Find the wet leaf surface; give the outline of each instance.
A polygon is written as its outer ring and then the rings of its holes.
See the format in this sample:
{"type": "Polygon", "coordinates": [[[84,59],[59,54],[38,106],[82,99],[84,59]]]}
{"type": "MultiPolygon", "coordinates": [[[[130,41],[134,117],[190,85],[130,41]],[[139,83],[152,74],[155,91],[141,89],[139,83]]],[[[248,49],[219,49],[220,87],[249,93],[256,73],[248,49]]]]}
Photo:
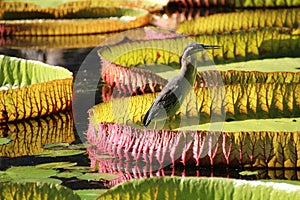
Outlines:
{"type": "Polygon", "coordinates": [[[55,157],[70,156],[82,154],[86,152],[85,150],[47,150],[49,151],[40,152],[42,153],[35,154],[35,156],[44,157],[55,157]]]}
{"type": "Polygon", "coordinates": [[[88,189],[86,190],[74,190],[75,193],[81,197],[81,199],[90,200],[94,200],[98,198],[96,197],[98,197],[107,191],[108,190],[103,189],[99,190],[93,189],[88,189]]]}
{"type": "Polygon", "coordinates": [[[108,181],[116,179],[120,177],[119,175],[106,173],[85,173],[84,175],[77,177],[79,179],[91,181],[99,181],[101,179],[108,180],[108,181]]]}
{"type": "Polygon", "coordinates": [[[242,176],[249,176],[258,175],[258,172],[256,171],[242,171],[238,173],[242,176]]]}
{"type": "Polygon", "coordinates": [[[45,163],[37,165],[34,166],[37,168],[49,168],[53,169],[64,168],[75,166],[77,165],[77,163],[65,162],[54,162],[50,163],[45,163]]]}
{"type": "Polygon", "coordinates": [[[0,171],[0,182],[7,182],[8,180],[11,182],[43,182],[59,184],[63,182],[57,179],[50,178],[51,176],[55,176],[58,172],[58,171],[51,169],[43,169],[37,168],[33,166],[22,166],[20,167],[12,167],[8,169],[5,171],[0,171]]]}

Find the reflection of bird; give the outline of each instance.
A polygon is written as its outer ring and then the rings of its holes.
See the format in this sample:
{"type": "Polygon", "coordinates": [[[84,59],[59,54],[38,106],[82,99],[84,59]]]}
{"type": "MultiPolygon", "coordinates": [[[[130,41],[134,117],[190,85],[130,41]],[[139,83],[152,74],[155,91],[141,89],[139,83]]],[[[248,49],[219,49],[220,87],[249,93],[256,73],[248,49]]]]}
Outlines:
{"type": "Polygon", "coordinates": [[[194,85],[196,77],[197,71],[196,66],[192,63],[193,59],[190,57],[194,54],[205,49],[210,49],[217,48],[220,46],[206,45],[193,42],[185,48],[181,57],[181,69],[177,76],[172,79],[162,90],[156,98],[150,108],[145,115],[142,123],[146,128],[150,124],[151,120],[157,120],[164,119],[167,117],[173,117],[179,109],[184,99],[194,85]]]}

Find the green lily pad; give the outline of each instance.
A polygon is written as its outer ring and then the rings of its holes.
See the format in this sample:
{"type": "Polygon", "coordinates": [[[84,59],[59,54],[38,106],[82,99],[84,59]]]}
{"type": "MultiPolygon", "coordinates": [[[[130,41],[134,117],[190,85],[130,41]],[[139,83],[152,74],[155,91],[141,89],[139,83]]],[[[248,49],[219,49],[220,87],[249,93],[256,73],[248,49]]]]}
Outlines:
{"type": "Polygon", "coordinates": [[[234,179],[218,178],[174,177],[158,177],[160,178],[137,179],[131,180],[133,181],[123,183],[112,188],[98,198],[99,200],[103,199],[107,200],[112,199],[203,199],[230,199],[234,200],[241,199],[268,199],[272,200],[283,199],[300,199],[300,186],[284,183],[254,181],[238,180],[234,179]]]}
{"type": "Polygon", "coordinates": [[[82,172],[89,172],[90,171],[90,167],[84,166],[72,166],[70,167],[65,167],[64,169],[75,171],[82,172]]]}
{"type": "Polygon", "coordinates": [[[0,122],[12,121],[44,116],[64,110],[71,107],[73,74],[70,71],[62,67],[49,65],[38,61],[28,60],[2,55],[0,55],[0,87],[4,86],[4,88],[0,89],[0,122]]]}
{"type": "Polygon", "coordinates": [[[43,200],[53,199],[66,200],[72,199],[73,200],[80,200],[80,197],[71,190],[65,187],[52,184],[42,183],[3,183],[1,184],[0,185],[0,199],[3,200],[19,199],[20,200],[30,200],[34,199],[43,200]]]}
{"type": "Polygon", "coordinates": [[[61,148],[65,147],[69,147],[70,146],[69,143],[59,142],[57,143],[52,143],[43,145],[43,148],[46,149],[61,148]]]}
{"type": "Polygon", "coordinates": [[[85,173],[84,175],[77,177],[78,179],[92,181],[99,181],[101,179],[108,180],[108,181],[116,179],[120,177],[119,175],[107,173],[85,173]]]}
{"type": "Polygon", "coordinates": [[[11,139],[3,137],[0,137],[0,146],[3,145],[7,144],[12,141],[11,140],[11,139]]]}
{"type": "Polygon", "coordinates": [[[35,156],[42,157],[58,157],[69,156],[78,155],[82,154],[86,152],[85,150],[51,150],[43,152],[36,154],[35,155],[35,156]]]}
{"type": "Polygon", "coordinates": [[[5,0],[2,2],[20,2],[31,3],[38,6],[43,8],[52,7],[56,7],[64,3],[70,2],[74,2],[74,0],[57,0],[45,1],[29,0],[5,0]]]}
{"type": "Polygon", "coordinates": [[[56,170],[50,169],[43,169],[37,168],[33,166],[22,166],[20,167],[12,167],[8,169],[5,171],[0,171],[0,182],[9,182],[7,181],[14,182],[45,182],[59,184],[61,183],[61,181],[57,179],[50,178],[48,177],[54,176],[58,173],[56,170]]]}
{"type": "Polygon", "coordinates": [[[87,189],[85,190],[74,190],[75,193],[81,197],[81,199],[88,200],[94,200],[98,198],[96,197],[98,197],[107,191],[108,190],[102,189],[87,189]]]}
{"type": "Polygon", "coordinates": [[[238,173],[242,176],[249,176],[258,175],[258,172],[256,171],[243,171],[238,173]]]}
{"type": "Polygon", "coordinates": [[[54,162],[50,163],[45,163],[34,166],[37,168],[54,168],[52,169],[60,168],[71,167],[77,165],[77,163],[76,162],[70,163],[72,162],[54,162]]]}
{"type": "Polygon", "coordinates": [[[77,171],[73,171],[75,172],[62,172],[56,175],[56,177],[63,178],[69,178],[76,177],[76,178],[82,175],[82,173],[77,171]]]}

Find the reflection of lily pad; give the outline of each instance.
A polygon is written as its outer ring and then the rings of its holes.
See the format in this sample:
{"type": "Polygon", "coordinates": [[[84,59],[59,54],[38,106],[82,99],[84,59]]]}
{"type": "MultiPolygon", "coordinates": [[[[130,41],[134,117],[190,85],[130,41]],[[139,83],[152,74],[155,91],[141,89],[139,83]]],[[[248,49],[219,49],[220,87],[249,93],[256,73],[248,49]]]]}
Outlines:
{"type": "Polygon", "coordinates": [[[199,178],[165,177],[163,178],[137,179],[132,181],[120,184],[104,193],[99,199],[136,199],[191,199],[196,199],[200,198],[207,199],[261,199],[262,197],[265,199],[300,199],[300,187],[294,185],[283,183],[274,183],[272,182],[266,183],[258,181],[249,181],[218,178],[199,178]]]}
{"type": "Polygon", "coordinates": [[[66,200],[72,199],[73,200],[80,200],[80,197],[71,190],[62,186],[58,186],[53,184],[37,183],[4,183],[0,184],[0,199],[3,200],[19,199],[26,200],[30,200],[34,199],[43,200],[53,199],[66,200]]]}
{"type": "Polygon", "coordinates": [[[0,122],[19,120],[23,120],[28,118],[39,117],[61,111],[71,107],[72,93],[72,73],[66,69],[60,67],[48,65],[37,61],[27,60],[6,56],[0,55],[0,87],[3,89],[0,89],[0,122]]]}
{"type": "Polygon", "coordinates": [[[42,157],[58,157],[69,156],[78,155],[82,154],[86,152],[85,150],[48,150],[50,151],[46,151],[36,154],[35,155],[35,156],[42,157]]]}
{"type": "Polygon", "coordinates": [[[75,139],[73,125],[72,113],[68,112],[60,112],[60,113],[47,116],[36,119],[26,120],[15,123],[8,123],[6,127],[2,128],[0,126],[0,136],[6,134],[12,141],[5,145],[0,145],[0,156],[15,157],[19,156],[32,155],[39,152],[46,151],[41,147],[45,144],[52,143],[50,144],[61,142],[68,143],[72,143],[75,139]]]}

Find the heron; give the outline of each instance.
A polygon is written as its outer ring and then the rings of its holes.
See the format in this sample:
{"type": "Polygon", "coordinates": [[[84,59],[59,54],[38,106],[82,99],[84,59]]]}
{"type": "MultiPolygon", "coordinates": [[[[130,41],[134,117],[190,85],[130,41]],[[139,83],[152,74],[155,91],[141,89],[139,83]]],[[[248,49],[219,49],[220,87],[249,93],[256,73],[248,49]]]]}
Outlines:
{"type": "Polygon", "coordinates": [[[209,45],[201,44],[196,42],[192,42],[185,48],[180,59],[180,63],[181,67],[180,72],[173,78],[169,81],[158,95],[145,115],[142,122],[145,127],[149,125],[152,120],[156,120],[155,121],[154,129],[156,129],[156,121],[164,119],[173,117],[179,109],[183,101],[187,95],[193,87],[195,83],[197,72],[197,67],[192,63],[193,59],[192,60],[192,55],[198,52],[203,51],[206,49],[214,49],[219,48],[219,46],[213,45],[209,45]]]}

